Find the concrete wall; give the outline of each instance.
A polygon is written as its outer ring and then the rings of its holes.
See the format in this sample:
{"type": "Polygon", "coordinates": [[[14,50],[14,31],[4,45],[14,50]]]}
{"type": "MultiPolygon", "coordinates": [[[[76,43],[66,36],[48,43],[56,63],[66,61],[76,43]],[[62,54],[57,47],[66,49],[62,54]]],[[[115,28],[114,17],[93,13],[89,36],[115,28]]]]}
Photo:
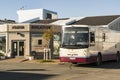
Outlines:
{"type": "Polygon", "coordinates": [[[36,19],[41,20],[46,19],[47,13],[52,14],[52,19],[56,19],[57,17],[57,13],[55,12],[44,9],[33,9],[29,10],[19,10],[17,11],[18,17],[18,22],[32,22],[30,20],[34,21],[33,20],[35,19],[36,21],[36,19]]]}
{"type": "Polygon", "coordinates": [[[30,24],[9,24],[11,25],[7,25],[9,26],[8,29],[8,37],[7,35],[8,39],[8,43],[7,41],[8,45],[7,43],[8,48],[10,51],[11,54],[12,52],[11,48],[12,50],[12,41],[24,41],[24,47],[25,51],[24,49],[25,53],[24,51],[24,56],[29,55],[31,50],[31,46],[29,45],[31,45],[30,40],[29,25],[30,24]],[[21,29],[20,30],[20,28],[21,28],[21,29]],[[22,34],[22,35],[21,36],[21,34],[22,34]]]}
{"type": "Polygon", "coordinates": [[[39,17],[39,19],[43,19],[43,15],[42,11],[43,13],[42,9],[35,9],[31,10],[19,10],[17,11],[18,17],[18,22],[22,22],[32,19],[39,17]]]}
{"type": "Polygon", "coordinates": [[[0,32],[6,32],[7,30],[7,24],[4,24],[0,25],[0,32]]]}
{"type": "MultiPolygon", "coordinates": [[[[53,31],[53,33],[57,33],[57,34],[61,32],[60,29],[61,31],[61,26],[46,25],[34,24],[29,24],[25,23],[23,24],[10,24],[0,25],[1,29],[0,30],[0,36],[5,36],[6,38],[6,45],[5,43],[6,47],[6,56],[11,55],[13,50],[12,49],[12,42],[19,42],[17,43],[22,42],[24,42],[24,55],[25,57],[29,55],[30,55],[31,51],[35,51],[39,53],[43,52],[44,46],[44,44],[46,44],[42,37],[43,34],[45,30],[50,29],[54,30],[53,31]],[[42,44],[37,43],[39,42],[37,41],[42,40],[42,44]]],[[[51,43],[51,47],[53,50],[53,40],[51,43]]],[[[16,48],[20,48],[19,46],[16,48]]]]}

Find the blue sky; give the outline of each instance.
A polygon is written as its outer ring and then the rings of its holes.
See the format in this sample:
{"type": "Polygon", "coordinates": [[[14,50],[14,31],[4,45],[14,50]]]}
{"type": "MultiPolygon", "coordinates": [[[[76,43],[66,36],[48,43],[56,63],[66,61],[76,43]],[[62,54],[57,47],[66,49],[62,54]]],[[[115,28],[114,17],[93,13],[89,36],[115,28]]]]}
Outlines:
{"type": "Polygon", "coordinates": [[[58,12],[58,17],[61,18],[76,17],[91,16],[108,15],[120,15],[120,0],[1,0],[0,3],[0,19],[4,19],[5,18],[15,20],[17,21],[18,19],[16,11],[22,7],[23,5],[25,9],[31,9],[44,8],[50,10],[52,10],[58,12]]]}

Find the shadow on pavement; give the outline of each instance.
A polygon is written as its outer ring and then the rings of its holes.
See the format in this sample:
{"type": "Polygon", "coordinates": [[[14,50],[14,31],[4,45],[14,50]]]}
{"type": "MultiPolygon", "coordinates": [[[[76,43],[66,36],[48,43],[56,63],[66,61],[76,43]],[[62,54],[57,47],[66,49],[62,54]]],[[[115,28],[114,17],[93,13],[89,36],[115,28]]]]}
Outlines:
{"type": "Polygon", "coordinates": [[[39,74],[27,73],[23,73],[19,72],[21,73],[17,72],[9,72],[5,71],[5,72],[0,71],[0,80],[49,80],[49,78],[56,76],[58,75],[48,74],[39,74]]]}
{"type": "Polygon", "coordinates": [[[94,63],[90,64],[81,64],[73,65],[76,67],[84,67],[95,68],[99,68],[112,69],[120,69],[120,63],[118,63],[115,61],[106,61],[108,62],[103,62],[102,64],[98,66],[94,63]]]}
{"type": "Polygon", "coordinates": [[[9,71],[47,71],[44,69],[14,69],[12,70],[6,70],[9,71]]]}

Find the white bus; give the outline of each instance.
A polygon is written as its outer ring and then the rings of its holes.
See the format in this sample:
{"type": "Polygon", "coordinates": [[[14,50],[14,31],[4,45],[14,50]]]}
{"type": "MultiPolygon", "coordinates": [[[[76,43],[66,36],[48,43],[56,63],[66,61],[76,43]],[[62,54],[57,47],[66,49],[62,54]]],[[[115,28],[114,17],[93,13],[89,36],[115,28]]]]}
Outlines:
{"type": "Polygon", "coordinates": [[[97,65],[99,65],[103,62],[101,61],[116,60],[119,62],[120,60],[120,33],[116,31],[112,30],[111,31],[108,27],[92,26],[91,27],[89,26],[81,25],[77,26],[73,25],[75,26],[63,26],[62,31],[62,35],[61,46],[59,51],[60,59],[61,62],[65,62],[78,63],[95,63],[96,61],[97,65]]]}

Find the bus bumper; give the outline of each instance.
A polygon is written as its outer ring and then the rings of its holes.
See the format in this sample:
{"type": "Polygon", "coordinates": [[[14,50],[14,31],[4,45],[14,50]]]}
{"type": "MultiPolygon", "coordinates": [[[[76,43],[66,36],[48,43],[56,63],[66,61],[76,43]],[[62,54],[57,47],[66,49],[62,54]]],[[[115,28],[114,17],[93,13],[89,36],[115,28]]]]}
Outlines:
{"type": "Polygon", "coordinates": [[[96,62],[96,57],[84,58],[76,58],[64,57],[60,57],[60,62],[71,62],[84,63],[91,63],[96,62]]]}

